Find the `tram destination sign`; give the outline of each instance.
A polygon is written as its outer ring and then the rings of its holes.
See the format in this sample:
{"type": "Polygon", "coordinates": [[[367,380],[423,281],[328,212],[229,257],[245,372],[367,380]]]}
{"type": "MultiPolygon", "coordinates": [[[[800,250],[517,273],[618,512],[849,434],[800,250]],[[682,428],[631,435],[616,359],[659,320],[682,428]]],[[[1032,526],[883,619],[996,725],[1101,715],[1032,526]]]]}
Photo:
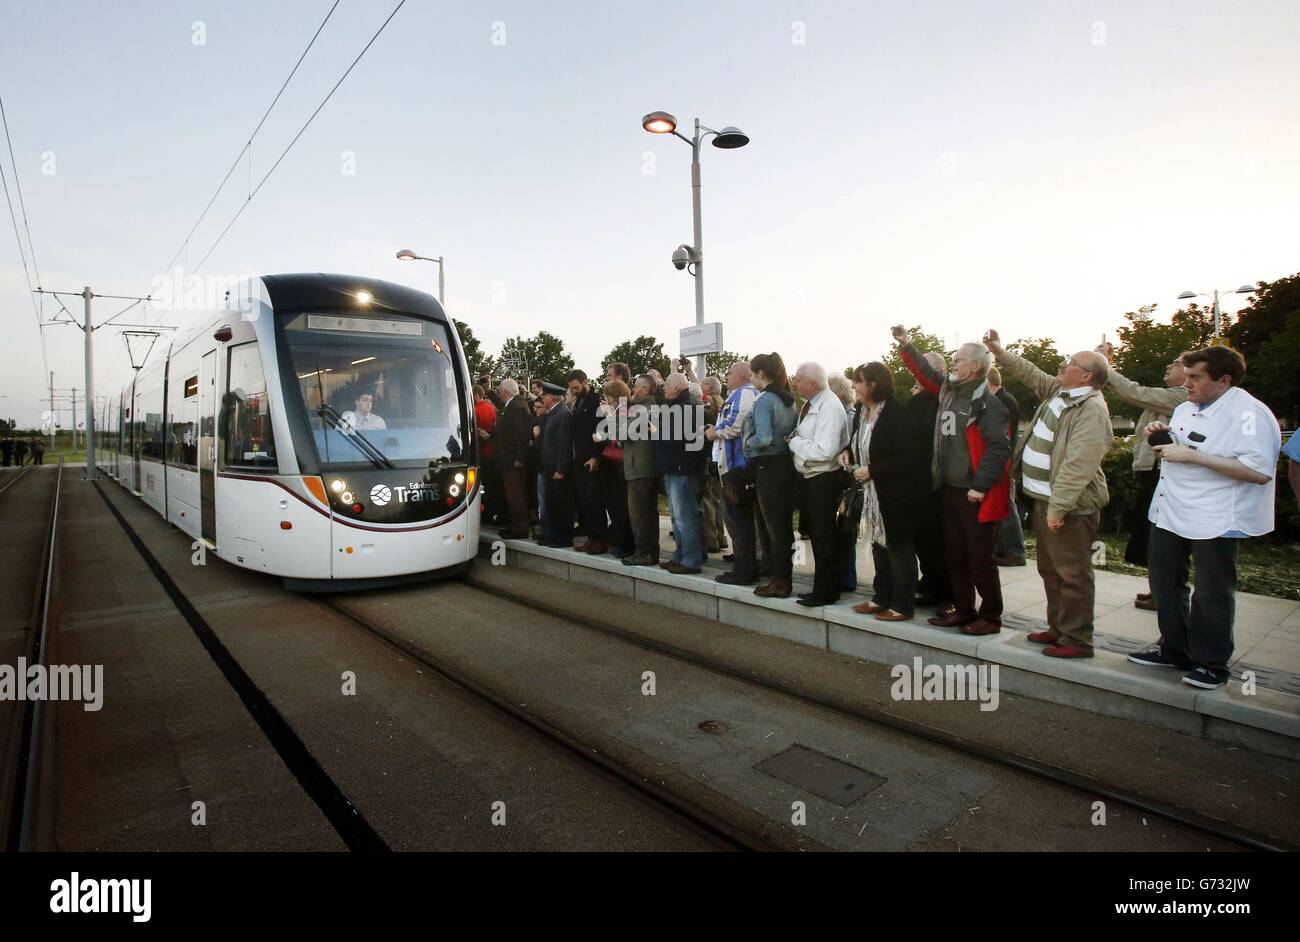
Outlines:
{"type": "Polygon", "coordinates": [[[419,336],[424,332],[421,323],[416,321],[394,320],[310,314],[307,319],[308,329],[336,330],[353,332],[397,334],[419,336]]]}

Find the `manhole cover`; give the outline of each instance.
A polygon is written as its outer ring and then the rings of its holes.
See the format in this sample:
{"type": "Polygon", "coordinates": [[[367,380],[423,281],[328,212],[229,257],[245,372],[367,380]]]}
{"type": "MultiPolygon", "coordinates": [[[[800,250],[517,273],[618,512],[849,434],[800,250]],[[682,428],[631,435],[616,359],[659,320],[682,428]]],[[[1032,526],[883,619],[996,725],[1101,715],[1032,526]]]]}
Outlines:
{"type": "Polygon", "coordinates": [[[725,732],[728,728],[726,724],[720,721],[712,720],[706,720],[697,724],[697,728],[706,733],[715,734],[725,732]]]}
{"type": "Polygon", "coordinates": [[[794,746],[755,765],[755,769],[803,790],[845,807],[886,782],[884,777],[798,745],[794,746]]]}

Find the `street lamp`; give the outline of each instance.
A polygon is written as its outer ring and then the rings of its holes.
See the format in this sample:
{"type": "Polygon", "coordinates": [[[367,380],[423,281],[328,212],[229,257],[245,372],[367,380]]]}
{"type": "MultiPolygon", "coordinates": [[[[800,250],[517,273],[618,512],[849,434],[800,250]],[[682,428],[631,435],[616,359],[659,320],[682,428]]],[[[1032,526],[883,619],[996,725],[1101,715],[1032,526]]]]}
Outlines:
{"type": "MultiPolygon", "coordinates": [[[[692,146],[692,162],[691,166],[694,245],[680,246],[673,254],[674,265],[680,270],[688,269],[695,279],[696,326],[704,324],[701,183],[699,158],[701,142],[705,136],[713,135],[712,145],[721,149],[737,149],[749,143],[749,137],[735,126],[725,126],[719,132],[702,125],[697,117],[694,122],[694,135],[690,139],[677,131],[677,119],[667,112],[657,111],[644,115],[641,126],[648,132],[658,134],[672,134],[692,146]]],[[[705,358],[700,354],[697,358],[697,374],[702,380],[705,370],[705,358]]]]}
{"type": "MultiPolygon", "coordinates": [[[[1219,301],[1220,289],[1215,289],[1210,293],[1200,293],[1192,291],[1185,291],[1178,295],[1177,299],[1184,300],[1202,297],[1213,298],[1214,342],[1217,346],[1220,341],[1220,310],[1219,301]]],[[[1251,294],[1256,292],[1256,288],[1250,284],[1244,284],[1236,289],[1223,289],[1222,293],[1251,294]]]]}
{"type": "Polygon", "coordinates": [[[396,254],[396,258],[400,260],[424,260],[438,263],[439,268],[438,283],[438,297],[440,304],[445,306],[444,297],[444,258],[440,256],[436,258],[430,258],[417,255],[416,253],[409,249],[401,249],[396,254]]]}

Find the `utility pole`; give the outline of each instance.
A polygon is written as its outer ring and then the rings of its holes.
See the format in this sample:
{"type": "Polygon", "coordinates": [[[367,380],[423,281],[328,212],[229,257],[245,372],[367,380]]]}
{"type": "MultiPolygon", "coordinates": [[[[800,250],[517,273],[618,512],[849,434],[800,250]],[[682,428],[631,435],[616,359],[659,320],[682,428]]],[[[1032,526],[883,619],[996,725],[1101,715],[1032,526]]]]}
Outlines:
{"type": "Polygon", "coordinates": [[[77,427],[76,412],[77,392],[74,385],[71,390],[71,433],[72,437],[71,442],[71,447],[74,452],[77,446],[77,427]]]}
{"type": "Polygon", "coordinates": [[[49,403],[50,407],[49,416],[49,436],[50,442],[49,447],[52,453],[56,446],[55,437],[55,433],[57,424],[55,407],[54,392],[54,372],[50,370],[49,383],[49,403]]]}
{"type": "Polygon", "coordinates": [[[89,286],[84,286],[83,296],[85,305],[84,318],[85,362],[86,384],[85,391],[86,441],[87,453],[85,479],[92,482],[96,479],[94,426],[93,410],[94,406],[93,388],[94,362],[92,307],[93,292],[89,286]]]}

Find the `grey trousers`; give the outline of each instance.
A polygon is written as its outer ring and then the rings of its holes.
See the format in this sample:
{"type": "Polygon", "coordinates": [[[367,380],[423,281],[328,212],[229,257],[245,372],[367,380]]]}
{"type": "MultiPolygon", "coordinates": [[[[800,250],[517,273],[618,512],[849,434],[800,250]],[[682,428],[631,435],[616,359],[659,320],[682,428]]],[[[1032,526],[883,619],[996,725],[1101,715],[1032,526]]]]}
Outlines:
{"type": "Polygon", "coordinates": [[[1239,540],[1225,537],[1192,541],[1153,524],[1149,535],[1148,554],[1150,582],[1164,648],[1176,657],[1184,658],[1196,666],[1225,670],[1234,650],[1233,625],[1235,616],[1236,562],[1239,540]],[[1189,559],[1195,562],[1194,594],[1188,589],[1189,559]]]}

